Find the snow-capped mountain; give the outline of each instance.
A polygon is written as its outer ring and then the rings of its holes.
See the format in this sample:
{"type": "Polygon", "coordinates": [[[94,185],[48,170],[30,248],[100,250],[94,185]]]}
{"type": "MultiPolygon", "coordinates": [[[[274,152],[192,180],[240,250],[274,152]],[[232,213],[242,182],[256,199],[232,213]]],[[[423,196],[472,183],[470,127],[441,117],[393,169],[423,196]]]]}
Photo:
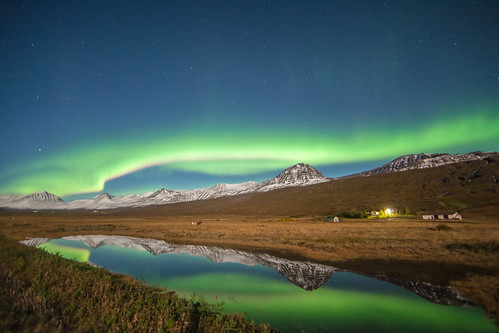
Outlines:
{"type": "Polygon", "coordinates": [[[274,178],[262,183],[251,181],[238,184],[228,184],[222,183],[206,189],[184,190],[172,190],[163,188],[155,192],[142,194],[142,195],[135,194],[124,196],[113,196],[107,193],[100,194],[93,198],[89,199],[76,200],[66,203],[60,198],[46,192],[41,192],[24,196],[0,196],[0,207],[4,207],[16,209],[106,209],[133,207],[141,207],[193,201],[199,200],[212,199],[227,196],[232,196],[255,192],[263,192],[285,187],[310,185],[328,181],[319,171],[308,165],[303,163],[299,163],[285,170],[274,178]]]}
{"type": "Polygon", "coordinates": [[[405,171],[415,169],[421,169],[432,168],[440,166],[462,162],[465,162],[485,159],[497,153],[481,152],[473,152],[466,154],[455,154],[453,155],[444,153],[432,154],[427,154],[423,153],[401,156],[388,163],[376,168],[360,173],[362,175],[367,176],[380,173],[385,173],[405,171]]]}
{"type": "Polygon", "coordinates": [[[139,204],[144,206],[149,205],[153,202],[153,204],[162,204],[183,202],[208,199],[212,199],[225,196],[229,196],[243,194],[255,191],[261,185],[256,182],[246,182],[239,184],[229,184],[221,183],[207,189],[185,190],[171,190],[163,188],[155,192],[140,202],[139,204]]]}
{"type": "MultiPolygon", "coordinates": [[[[332,180],[323,176],[321,172],[307,164],[299,163],[285,170],[272,179],[259,183],[251,181],[239,184],[218,184],[210,188],[190,190],[172,190],[163,188],[155,192],[140,194],[133,194],[125,196],[113,196],[107,193],[101,194],[91,199],[77,200],[66,203],[60,198],[47,192],[38,192],[33,194],[18,196],[0,195],[0,207],[16,209],[29,209],[33,210],[52,209],[90,209],[94,210],[151,206],[218,198],[226,196],[233,196],[257,192],[264,192],[287,187],[312,185],[332,180]]],[[[397,172],[415,169],[431,168],[461,162],[481,160],[497,155],[497,153],[477,152],[466,154],[423,154],[405,155],[377,168],[346,177],[365,176],[381,173],[397,172]]]]}
{"type": "Polygon", "coordinates": [[[42,192],[38,192],[26,195],[16,196],[12,196],[4,195],[0,196],[0,207],[5,207],[17,209],[59,209],[59,207],[63,207],[65,204],[63,200],[59,197],[53,194],[49,193],[45,191],[40,191],[42,192]]]}
{"type": "Polygon", "coordinates": [[[99,195],[98,195],[91,199],[94,202],[101,202],[112,201],[114,197],[115,196],[110,195],[110,194],[106,192],[99,195]]]}
{"type": "MultiPolygon", "coordinates": [[[[340,270],[330,266],[308,262],[298,261],[293,261],[264,254],[256,254],[230,249],[224,249],[216,247],[212,247],[191,245],[178,245],[164,242],[160,240],[120,236],[94,235],[87,235],[85,236],[69,236],[63,238],[68,240],[81,241],[91,248],[96,248],[106,245],[113,245],[125,248],[135,248],[141,251],[147,251],[154,255],[169,254],[186,254],[206,257],[216,263],[220,263],[229,262],[252,266],[260,264],[273,269],[285,277],[294,284],[306,290],[316,290],[330,279],[333,273],[340,270]]],[[[37,246],[50,240],[46,238],[36,238],[23,241],[21,243],[31,246],[37,246]]]]}
{"type": "Polygon", "coordinates": [[[259,189],[261,191],[266,191],[278,188],[293,186],[307,185],[320,183],[325,182],[330,180],[323,176],[321,172],[307,164],[299,163],[285,170],[274,178],[269,180],[262,183],[259,189]]]}

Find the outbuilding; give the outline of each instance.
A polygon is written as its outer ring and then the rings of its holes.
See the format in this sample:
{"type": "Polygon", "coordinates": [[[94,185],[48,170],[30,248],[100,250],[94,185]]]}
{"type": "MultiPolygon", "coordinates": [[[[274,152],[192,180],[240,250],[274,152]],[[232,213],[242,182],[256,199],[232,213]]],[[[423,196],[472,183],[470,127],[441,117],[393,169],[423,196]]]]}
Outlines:
{"type": "Polygon", "coordinates": [[[462,220],[462,216],[457,212],[453,212],[455,213],[448,213],[442,214],[444,213],[430,214],[423,214],[422,216],[423,220],[431,220],[436,219],[443,220],[447,219],[452,220],[462,220]]]}

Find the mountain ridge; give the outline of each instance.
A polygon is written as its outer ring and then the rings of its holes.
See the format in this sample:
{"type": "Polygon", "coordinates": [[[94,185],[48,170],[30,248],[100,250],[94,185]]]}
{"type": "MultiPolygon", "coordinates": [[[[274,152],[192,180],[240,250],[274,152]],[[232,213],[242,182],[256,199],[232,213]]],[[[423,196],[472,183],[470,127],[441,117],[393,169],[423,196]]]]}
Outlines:
{"type": "Polygon", "coordinates": [[[274,178],[262,183],[251,181],[238,184],[231,184],[221,183],[205,189],[183,190],[174,190],[163,188],[157,191],[140,195],[136,194],[121,196],[113,196],[106,192],[89,199],[83,199],[66,202],[61,198],[47,192],[41,192],[20,196],[0,196],[0,207],[16,209],[65,209],[69,210],[82,209],[109,209],[133,207],[141,207],[186,202],[209,199],[213,199],[226,196],[232,196],[256,192],[264,192],[280,188],[296,186],[304,186],[329,181],[317,170],[306,163],[299,163],[288,168],[274,178]]]}
{"type": "Polygon", "coordinates": [[[401,156],[377,168],[356,174],[334,179],[324,177],[320,171],[304,163],[299,163],[286,169],[273,178],[261,183],[251,181],[239,184],[229,184],[221,183],[205,189],[187,190],[172,190],[164,188],[157,191],[143,194],[133,194],[119,197],[104,193],[98,195],[92,198],[65,202],[60,198],[44,191],[22,196],[12,196],[0,195],[0,207],[15,209],[26,209],[43,210],[48,209],[67,210],[86,209],[90,210],[124,208],[134,208],[187,202],[236,196],[261,192],[267,192],[285,188],[315,185],[335,180],[356,177],[365,177],[380,174],[386,174],[417,169],[428,169],[455,163],[476,161],[490,159],[498,153],[490,152],[473,152],[466,154],[456,154],[452,155],[443,153],[435,154],[424,154],[424,153],[401,156]]]}
{"type": "Polygon", "coordinates": [[[453,154],[442,153],[428,154],[424,153],[405,155],[399,157],[379,167],[366,171],[360,173],[361,175],[366,176],[379,173],[398,172],[416,169],[420,169],[431,168],[455,163],[472,161],[475,160],[481,160],[490,157],[498,153],[492,152],[485,152],[477,151],[477,152],[453,154]]]}

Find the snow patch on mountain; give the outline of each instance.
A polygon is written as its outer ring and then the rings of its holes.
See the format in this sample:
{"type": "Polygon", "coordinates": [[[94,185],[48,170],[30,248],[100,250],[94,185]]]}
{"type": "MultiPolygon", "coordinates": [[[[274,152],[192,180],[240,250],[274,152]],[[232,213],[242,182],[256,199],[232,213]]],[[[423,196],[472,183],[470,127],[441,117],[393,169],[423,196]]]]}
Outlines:
{"type": "Polygon", "coordinates": [[[416,169],[424,169],[437,167],[450,164],[480,160],[490,157],[497,153],[481,152],[471,152],[473,153],[461,154],[455,154],[453,155],[444,153],[432,154],[427,154],[423,153],[401,156],[386,164],[368,171],[362,172],[359,174],[366,176],[381,173],[399,172],[416,169]]]}
{"type": "MultiPolygon", "coordinates": [[[[221,183],[209,188],[190,190],[172,190],[163,188],[155,192],[144,193],[140,195],[136,194],[124,196],[113,196],[107,193],[103,193],[91,199],[77,200],[66,203],[60,198],[47,192],[39,192],[22,196],[16,196],[0,195],[0,207],[37,210],[48,209],[91,209],[95,210],[106,209],[141,207],[219,198],[257,192],[264,192],[287,187],[312,185],[329,181],[331,180],[323,176],[321,172],[305,163],[299,163],[285,170],[272,179],[259,183],[251,181],[239,184],[229,184],[221,183]]],[[[482,160],[496,155],[497,153],[474,152],[467,154],[422,154],[405,155],[377,168],[347,177],[352,177],[361,175],[366,176],[381,173],[397,172],[415,169],[431,168],[454,163],[482,160]]]]}
{"type": "Polygon", "coordinates": [[[75,200],[67,203],[63,202],[61,198],[46,192],[40,192],[24,196],[0,196],[0,207],[4,207],[16,209],[92,209],[92,210],[150,206],[219,198],[222,197],[240,195],[260,191],[262,192],[292,186],[304,186],[329,181],[319,171],[304,163],[300,163],[285,170],[274,178],[262,183],[251,181],[238,184],[231,184],[221,183],[209,188],[204,189],[186,190],[174,190],[163,188],[155,192],[146,193],[141,195],[135,194],[124,196],[113,196],[108,193],[102,193],[90,199],[75,200]]]}
{"type": "Polygon", "coordinates": [[[299,163],[285,170],[274,178],[264,182],[261,185],[258,189],[260,191],[267,191],[279,188],[294,186],[303,186],[325,182],[330,180],[323,176],[321,172],[307,164],[303,163],[299,163]]]}
{"type": "Polygon", "coordinates": [[[14,196],[2,195],[0,198],[0,207],[6,207],[16,209],[58,209],[65,205],[64,201],[59,197],[53,194],[49,193],[45,191],[40,191],[42,192],[38,192],[26,195],[14,196]]]}

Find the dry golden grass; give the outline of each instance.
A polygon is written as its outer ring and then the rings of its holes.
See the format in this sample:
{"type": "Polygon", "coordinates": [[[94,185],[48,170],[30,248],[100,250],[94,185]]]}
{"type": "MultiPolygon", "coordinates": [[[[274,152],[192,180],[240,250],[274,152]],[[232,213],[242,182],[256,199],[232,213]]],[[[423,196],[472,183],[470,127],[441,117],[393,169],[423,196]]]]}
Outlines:
{"type": "Polygon", "coordinates": [[[33,248],[27,247],[0,235],[0,332],[7,332],[240,332],[273,332],[265,325],[257,325],[247,321],[240,315],[223,315],[223,304],[210,304],[201,297],[194,295],[189,299],[178,297],[175,292],[149,286],[127,276],[111,273],[105,270],[74,261],[64,259],[33,248]]]}
{"type": "Polygon", "coordinates": [[[159,239],[174,243],[207,245],[270,253],[290,258],[303,259],[324,263],[372,276],[386,274],[398,278],[453,285],[495,315],[497,307],[499,275],[499,254],[497,250],[499,235],[498,222],[493,219],[476,219],[448,222],[397,218],[376,220],[364,219],[343,220],[339,223],[326,223],[323,216],[297,217],[265,217],[226,215],[188,215],[182,216],[122,215],[122,211],[107,211],[103,213],[77,212],[45,212],[39,213],[3,212],[0,216],[0,232],[10,238],[20,240],[26,237],[46,237],[51,238],[82,234],[112,234],[159,239]],[[192,225],[190,221],[203,221],[198,225],[192,225]]]}
{"type": "Polygon", "coordinates": [[[185,243],[201,243],[226,247],[236,247],[250,249],[262,249],[288,252],[292,254],[305,254],[308,258],[331,262],[348,259],[359,258],[384,259],[391,258],[419,260],[423,257],[428,259],[458,263],[487,265],[492,264],[486,254],[460,249],[447,249],[446,245],[456,243],[478,243],[497,242],[499,238],[498,222],[490,219],[475,219],[460,221],[428,221],[398,218],[374,220],[368,219],[350,219],[337,223],[324,223],[324,216],[286,218],[225,215],[199,216],[201,215],[127,217],[108,211],[103,214],[77,213],[4,213],[0,215],[0,231],[11,238],[20,239],[27,237],[56,237],[79,234],[114,234],[153,238],[185,243]],[[201,225],[192,225],[190,221],[202,221],[201,225]],[[449,229],[439,230],[443,224],[449,229]]]}
{"type": "Polygon", "coordinates": [[[499,197],[495,180],[499,175],[499,167],[494,159],[455,164],[437,168],[336,180],[327,183],[217,199],[142,208],[100,211],[42,212],[37,213],[0,211],[0,232],[11,238],[20,240],[26,237],[57,237],[82,234],[110,234],[154,238],[176,243],[208,245],[271,253],[289,258],[305,259],[328,264],[372,276],[387,275],[397,278],[441,284],[452,284],[495,315],[498,313],[499,253],[499,220],[498,214],[499,197]],[[407,211],[419,216],[423,212],[461,211],[464,221],[424,221],[420,218],[399,218],[375,220],[361,219],[344,220],[340,223],[325,223],[324,217],[342,212],[356,212],[388,207],[407,211]],[[198,225],[192,225],[190,221],[203,221],[198,225]]]}

